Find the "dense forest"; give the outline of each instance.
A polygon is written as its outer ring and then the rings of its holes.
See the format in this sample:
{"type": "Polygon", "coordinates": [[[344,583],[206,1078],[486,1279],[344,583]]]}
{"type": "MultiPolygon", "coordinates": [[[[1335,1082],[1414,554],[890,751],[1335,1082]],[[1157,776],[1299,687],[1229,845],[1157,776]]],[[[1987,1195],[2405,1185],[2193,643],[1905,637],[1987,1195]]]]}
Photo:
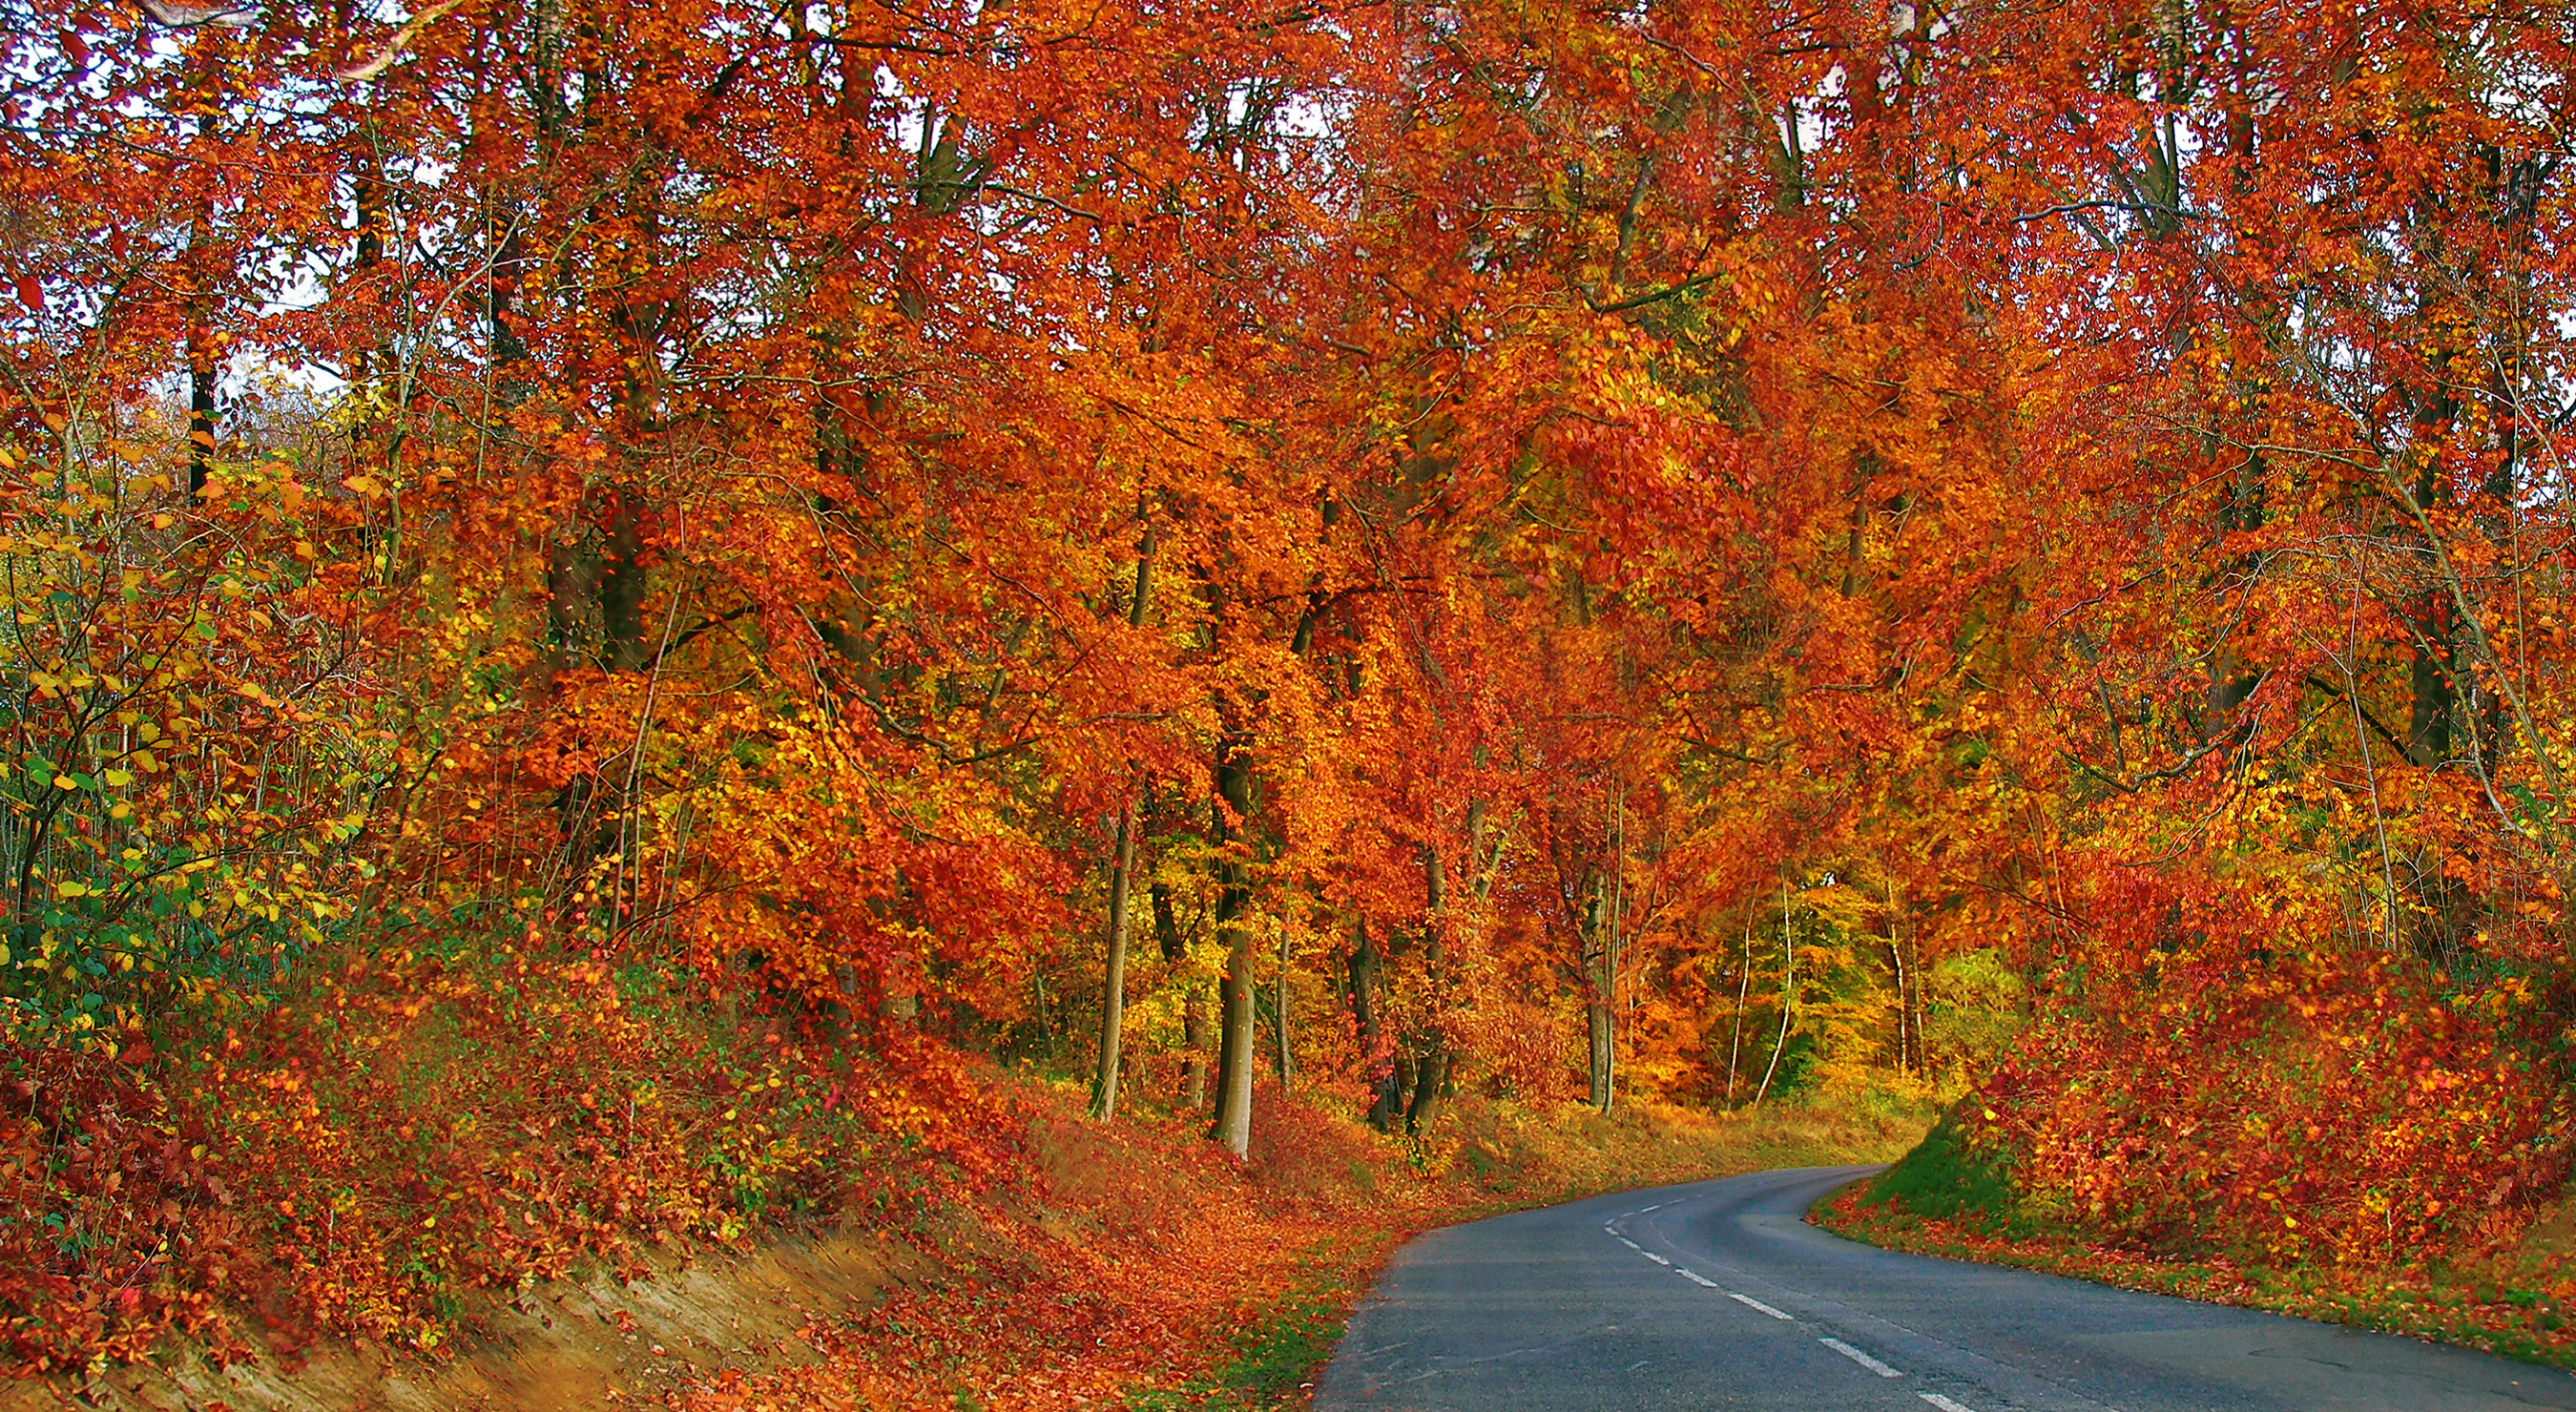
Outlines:
{"type": "Polygon", "coordinates": [[[30,1367],[125,1356],[274,1289],[323,1326],[433,1343],[444,1297],[634,1230],[739,1233],[871,1163],[976,1175],[998,1071],[1083,1082],[1098,1117],[1151,1108],[1243,1157],[1283,1105],[1329,1108],[1421,1145],[1461,1096],[1728,1110],[1859,1089],[1953,1102],[1955,1138],[2009,1158],[2026,1200],[2148,1247],[2374,1261],[2514,1223],[2567,1177],[2576,594],[2568,563],[2576,18],[2541,4],[1887,3],[509,0],[0,3],[0,640],[8,1145],[0,1151],[0,1312],[30,1367]]]}

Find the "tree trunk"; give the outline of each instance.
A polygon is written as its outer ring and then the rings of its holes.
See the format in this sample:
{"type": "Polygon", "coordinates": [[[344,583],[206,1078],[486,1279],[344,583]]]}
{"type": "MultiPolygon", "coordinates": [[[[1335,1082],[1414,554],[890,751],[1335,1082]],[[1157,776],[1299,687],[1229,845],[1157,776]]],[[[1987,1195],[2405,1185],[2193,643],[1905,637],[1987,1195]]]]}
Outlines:
{"type": "MultiPolygon", "coordinates": [[[[219,354],[216,325],[215,228],[217,192],[209,185],[196,210],[183,258],[187,285],[184,338],[189,384],[189,490],[192,507],[206,491],[217,446],[217,393],[219,354]]],[[[216,112],[220,111],[214,73],[207,71],[200,80],[207,93],[195,133],[200,146],[212,147],[216,112]]],[[[210,65],[220,35],[201,36],[195,58],[200,65],[210,65]]]]}
{"type": "Polygon", "coordinates": [[[1739,974],[1739,992],[1734,1005],[1726,1099],[1727,1105],[1731,1108],[1737,1085],[1744,1004],[1749,990],[1750,970],[1750,930],[1748,922],[1744,938],[1739,974]]]}
{"type": "Polygon", "coordinates": [[[1604,1020],[1601,1037],[1599,1105],[1601,1113],[1608,1115],[1615,1103],[1617,1002],[1625,912],[1624,876],[1625,852],[1624,786],[1619,795],[1612,831],[1612,856],[1608,884],[1608,937],[1604,947],[1605,979],[1603,990],[1604,1020]]]}
{"type": "Polygon", "coordinates": [[[1784,976],[1780,1029],[1761,1084],[1753,1100],[1756,1107],[1764,1100],[1776,1072],[1777,1063],[1789,1032],[1793,1009],[1795,989],[1794,974],[1794,940],[1784,887],[1783,935],[1784,957],[1784,976]]]}
{"type": "Polygon", "coordinates": [[[1902,944],[1901,897],[1892,877],[1888,885],[1889,924],[1890,930],[1888,939],[1897,993],[1896,1055],[1900,1072],[1909,1075],[1916,1072],[1915,1057],[1917,1038],[1912,1031],[1909,992],[1910,977],[1902,944]]]}
{"type": "Polygon", "coordinates": [[[2453,665],[2443,654],[2428,650],[2427,642],[2449,646],[2449,634],[2443,629],[2441,604],[2428,602],[2423,618],[2423,629],[2413,649],[2410,670],[2410,709],[2409,754],[2412,764],[2423,769],[2439,769],[2451,753],[2451,724],[2454,712],[2453,665]]]}
{"type": "Polygon", "coordinates": [[[606,513],[600,528],[601,550],[595,585],[601,632],[601,665],[613,672],[635,672],[648,666],[657,649],[647,633],[644,614],[646,575],[642,562],[643,496],[629,488],[621,487],[608,492],[606,513]]]}
{"type": "Polygon", "coordinates": [[[1454,1064],[1454,1056],[1441,1036],[1435,1032],[1427,1039],[1425,1048],[1415,1061],[1413,1094],[1404,1114],[1407,1134],[1418,1137],[1425,1133],[1436,1119],[1439,1105],[1449,1086],[1454,1064]]]}
{"type": "MultiPolygon", "coordinates": [[[[1453,1057],[1441,1024],[1446,1017],[1435,1007],[1415,1045],[1412,1092],[1403,1114],[1407,1134],[1419,1137],[1433,1122],[1451,1072],[1453,1057]]],[[[1436,841],[1424,845],[1426,897],[1426,925],[1423,933],[1425,975],[1436,985],[1441,971],[1448,922],[1445,865],[1436,841]]]]}
{"type": "MultiPolygon", "coordinates": [[[[1183,1011],[1183,1059],[1181,1103],[1185,1109],[1195,1110],[1206,1105],[1207,1095],[1205,1052],[1208,1040],[1208,1019],[1204,989],[1193,980],[1185,987],[1183,1011]]],[[[1179,928],[1170,885],[1156,881],[1150,889],[1158,940],[1166,964],[1177,966],[1186,961],[1187,944],[1179,928]]]]}
{"type": "Polygon", "coordinates": [[[1586,1003],[1588,1103],[1605,1114],[1611,1108],[1612,1011],[1608,924],[1607,882],[1603,876],[1594,875],[1591,898],[1585,910],[1582,960],[1586,989],[1586,1003]]]}
{"type": "Polygon", "coordinates": [[[1294,1081],[1293,1039],[1290,988],[1291,955],[1288,931],[1283,927],[1280,939],[1274,1010],[1277,1073],[1283,1093],[1291,1088],[1294,1081]]]}
{"type": "Polygon", "coordinates": [[[1229,730],[1221,745],[1215,776],[1219,799],[1215,814],[1217,837],[1222,850],[1215,924],[1227,947],[1226,969],[1219,985],[1220,1023],[1216,1108],[1208,1135],[1240,1159],[1248,1153],[1255,1050],[1252,937],[1243,919],[1250,899],[1249,865],[1231,853],[1239,832],[1236,823],[1250,814],[1250,774],[1242,733],[1229,730]]]}
{"type": "Polygon", "coordinates": [[[1373,1099],[1366,1118],[1380,1132],[1392,1132],[1403,1100],[1392,1054],[1388,1053],[1376,999],[1382,960],[1372,939],[1364,913],[1356,921],[1354,947],[1350,962],[1351,988],[1350,1001],[1357,1033],[1361,1063],[1373,1099]]]}
{"type": "Polygon", "coordinates": [[[1123,1027],[1124,974],[1137,806],[1130,800],[1122,810],[1117,829],[1115,858],[1111,881],[1107,947],[1097,1068],[1092,1099],[1093,1117],[1105,1121],[1114,1115],[1117,1098],[1123,1027]]]}

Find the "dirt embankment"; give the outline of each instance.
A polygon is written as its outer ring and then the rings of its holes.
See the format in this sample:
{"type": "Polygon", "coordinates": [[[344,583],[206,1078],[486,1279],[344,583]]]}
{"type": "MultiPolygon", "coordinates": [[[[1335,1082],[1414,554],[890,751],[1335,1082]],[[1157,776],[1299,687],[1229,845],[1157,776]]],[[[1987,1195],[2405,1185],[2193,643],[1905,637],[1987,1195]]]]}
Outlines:
{"type": "Polygon", "coordinates": [[[134,1412],[566,1412],[633,1400],[659,1402],[675,1390],[777,1370],[820,1356],[797,1336],[810,1317],[835,1314],[930,1279],[938,1270],[918,1251],[873,1235],[843,1232],[787,1237],[754,1251],[687,1254],[657,1249],[623,1272],[602,1266],[578,1279],[533,1282],[515,1292],[485,1291],[468,1296],[456,1322],[464,1332],[443,1357],[400,1354],[369,1342],[328,1343],[219,1368],[191,1350],[149,1365],[105,1369],[81,1380],[0,1382],[0,1412],[36,1412],[70,1405],[134,1412]]]}

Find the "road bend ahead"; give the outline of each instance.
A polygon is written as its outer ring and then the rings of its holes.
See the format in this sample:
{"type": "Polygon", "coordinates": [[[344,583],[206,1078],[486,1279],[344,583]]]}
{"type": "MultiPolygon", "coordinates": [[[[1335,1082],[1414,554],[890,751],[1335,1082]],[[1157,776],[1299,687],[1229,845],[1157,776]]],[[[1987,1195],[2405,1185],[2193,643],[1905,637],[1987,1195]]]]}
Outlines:
{"type": "Polygon", "coordinates": [[[2453,1348],[2008,1269],[1889,1253],[1830,1236],[1802,1222],[1811,1201],[1868,1168],[1790,1170],[1612,1196],[1435,1231],[1406,1246],[1351,1323],[1317,1393],[1317,1409],[1403,1409],[1407,1412],[1618,1412],[1622,1409],[1887,1409],[1891,1412],[2236,1412],[2240,1409],[2333,1409],[2337,1412],[2442,1412],[2539,1407],[2576,1409],[2576,1376],[2453,1348]]]}

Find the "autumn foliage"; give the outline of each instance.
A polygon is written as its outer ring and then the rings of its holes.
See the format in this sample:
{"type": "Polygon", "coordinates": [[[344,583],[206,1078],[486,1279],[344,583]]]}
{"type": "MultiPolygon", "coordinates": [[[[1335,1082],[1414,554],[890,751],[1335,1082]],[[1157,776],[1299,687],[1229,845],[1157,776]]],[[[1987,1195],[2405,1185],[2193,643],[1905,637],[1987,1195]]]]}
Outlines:
{"type": "Polygon", "coordinates": [[[1458,1101],[1946,1101],[2031,1201],[2136,1241],[2368,1262],[2522,1220],[2562,1182],[2571,740],[2566,421],[2569,30],[2540,5],[1685,5],[734,4],[540,0],[192,5],[0,7],[0,565],[8,1136],[0,1310],[31,1367],[130,1356],[165,1328],[356,1332],[424,1346],[454,1294],[655,1238],[734,1239],[783,1214],[959,1199],[1024,1162],[984,1058],[1090,1081],[1095,1113],[1177,1124],[1258,1165],[1345,1117],[1434,1151],[1458,1101]]]}

